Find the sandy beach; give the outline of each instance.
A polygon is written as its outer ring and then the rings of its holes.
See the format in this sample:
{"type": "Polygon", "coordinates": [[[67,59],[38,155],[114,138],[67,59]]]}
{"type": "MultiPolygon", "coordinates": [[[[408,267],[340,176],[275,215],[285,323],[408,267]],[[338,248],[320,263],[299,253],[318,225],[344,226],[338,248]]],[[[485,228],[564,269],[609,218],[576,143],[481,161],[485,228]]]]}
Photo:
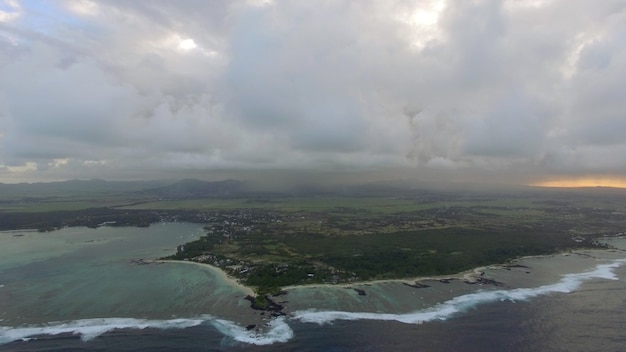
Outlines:
{"type": "MultiPolygon", "coordinates": [[[[108,233],[90,232],[89,245],[69,246],[64,244],[86,239],[84,233],[78,229],[68,228],[59,232],[54,243],[43,253],[50,257],[41,263],[35,261],[29,266],[16,265],[3,270],[15,279],[1,282],[0,291],[6,299],[0,301],[4,322],[15,333],[31,336],[32,332],[20,328],[25,324],[35,324],[35,328],[55,333],[61,329],[70,329],[72,333],[89,334],[95,325],[103,332],[125,326],[179,327],[183,324],[211,324],[222,334],[248,341],[289,339],[298,331],[290,329],[301,323],[327,324],[337,320],[388,321],[410,324],[447,320],[482,306],[503,301],[530,301],[543,295],[562,300],[566,293],[577,291],[583,283],[589,282],[596,287],[625,274],[626,258],[626,238],[613,238],[602,240],[617,249],[578,250],[566,253],[522,258],[507,263],[477,268],[453,275],[407,278],[399,280],[380,280],[332,285],[302,285],[289,287],[285,293],[271,298],[284,307],[280,312],[253,310],[245,297],[254,291],[214,266],[195,262],[135,259],[149,257],[164,245],[158,242],[154,251],[145,251],[144,244],[161,235],[164,242],[172,229],[158,227],[151,232],[133,229],[121,229],[145,237],[132,243],[111,241],[97,242],[98,238],[110,238],[108,233]],[[75,255],[66,254],[69,249],[75,250],[75,255]],[[21,297],[14,301],[9,297],[21,297]]],[[[10,235],[2,240],[29,249],[28,244],[56,238],[33,236],[14,237],[10,235]]],[[[2,246],[4,256],[22,258],[22,253],[10,251],[16,247],[2,246]]]]}
{"type": "MultiPolygon", "coordinates": [[[[272,298],[278,303],[285,306],[283,312],[288,315],[298,311],[307,310],[357,312],[380,312],[400,314],[430,307],[457,297],[474,293],[501,290],[530,289],[553,284],[569,274],[575,274],[591,270],[598,265],[620,259],[626,258],[626,251],[618,248],[626,248],[626,239],[606,239],[619,249],[594,249],[519,258],[507,263],[480,267],[452,275],[391,279],[335,284],[294,285],[283,288],[286,293],[272,298]]],[[[253,289],[242,284],[236,279],[229,276],[221,269],[211,265],[187,261],[155,261],[165,263],[182,263],[202,266],[218,274],[223,282],[242,291],[242,298],[246,295],[254,295],[253,289]]],[[[246,315],[244,323],[248,323],[252,317],[246,315]]],[[[251,310],[254,315],[261,313],[251,310]]]]}
{"type": "Polygon", "coordinates": [[[298,285],[285,288],[288,293],[283,300],[288,301],[287,310],[291,312],[310,309],[325,310],[336,310],[352,312],[384,312],[400,314],[426,308],[468,294],[501,290],[532,289],[560,282],[565,276],[592,270],[599,265],[626,258],[626,251],[619,249],[580,250],[564,253],[519,258],[508,263],[481,267],[453,275],[408,278],[393,280],[382,280],[334,285],[330,284],[298,285]]]}
{"type": "Polygon", "coordinates": [[[163,263],[167,264],[171,263],[178,264],[186,264],[197,265],[209,269],[214,272],[218,274],[221,280],[230,285],[239,289],[246,295],[250,295],[254,296],[255,294],[254,290],[251,288],[242,284],[238,279],[231,277],[225,272],[220,268],[209,264],[196,262],[192,261],[172,260],[153,260],[149,262],[156,263],[163,263]]]}

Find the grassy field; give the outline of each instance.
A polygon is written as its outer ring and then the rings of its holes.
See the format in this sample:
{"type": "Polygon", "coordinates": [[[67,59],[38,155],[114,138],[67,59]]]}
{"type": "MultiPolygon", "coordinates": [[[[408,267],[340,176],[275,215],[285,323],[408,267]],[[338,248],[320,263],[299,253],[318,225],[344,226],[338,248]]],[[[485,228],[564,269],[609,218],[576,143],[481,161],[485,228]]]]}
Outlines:
{"type": "Polygon", "coordinates": [[[123,207],[127,209],[144,209],[177,210],[187,209],[200,210],[216,210],[250,208],[265,209],[272,209],[289,212],[304,212],[340,211],[344,208],[353,211],[363,210],[381,213],[393,213],[403,211],[413,211],[437,207],[437,204],[421,204],[416,201],[396,198],[352,197],[328,196],[306,196],[304,197],[277,197],[269,199],[241,198],[232,199],[216,198],[177,200],[170,200],[150,201],[123,207]]]}
{"type": "Polygon", "coordinates": [[[624,195],[607,192],[555,192],[461,193],[426,191],[396,192],[383,196],[324,194],[291,195],[285,194],[249,194],[213,196],[194,196],[192,191],[182,196],[159,196],[158,192],[100,192],[41,195],[0,197],[0,222],[8,228],[38,228],[46,231],[65,226],[94,226],[115,221],[118,226],[146,226],[157,221],[191,221],[206,224],[206,235],[197,241],[185,244],[169,258],[192,260],[216,265],[263,292],[285,285],[308,283],[349,282],[358,280],[440,274],[448,274],[482,265],[502,262],[518,256],[550,253],[575,248],[594,246],[593,237],[626,231],[626,204],[624,195]]]}
{"type": "Polygon", "coordinates": [[[208,245],[195,247],[189,243],[186,251],[178,252],[175,257],[207,262],[221,267],[264,292],[278,286],[306,283],[339,282],[424,275],[449,274],[483,265],[501,263],[520,256],[543,254],[598,245],[593,241],[596,236],[624,231],[626,224],[626,216],[617,212],[623,205],[613,200],[604,202],[595,198],[562,199],[538,196],[468,197],[435,196],[431,194],[427,197],[351,197],[329,196],[275,198],[251,210],[251,217],[234,212],[238,205],[247,205],[247,201],[215,200],[201,204],[211,204],[205,209],[222,209],[218,213],[224,215],[212,219],[212,230],[207,233],[208,245]],[[237,262],[236,270],[224,263],[225,257],[237,262]],[[230,206],[219,208],[220,202],[230,206]]]}

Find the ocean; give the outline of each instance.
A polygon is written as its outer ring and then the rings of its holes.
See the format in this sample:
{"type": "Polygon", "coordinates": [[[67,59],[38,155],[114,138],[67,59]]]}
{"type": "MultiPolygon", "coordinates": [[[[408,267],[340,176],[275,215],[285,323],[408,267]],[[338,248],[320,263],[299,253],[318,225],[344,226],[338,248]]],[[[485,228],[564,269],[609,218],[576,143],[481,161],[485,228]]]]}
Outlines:
{"type": "MultiPolygon", "coordinates": [[[[417,289],[393,282],[364,286],[369,296],[361,297],[349,289],[333,287],[295,290],[282,297],[291,308],[286,317],[266,321],[267,326],[257,331],[244,328],[250,320],[260,318],[242,298],[241,289],[225,281],[212,270],[201,266],[174,264],[139,264],[138,259],[150,259],[171,253],[177,245],[202,235],[201,225],[171,223],[154,225],[149,228],[68,228],[49,233],[27,232],[1,232],[0,240],[0,351],[391,351],[623,351],[626,345],[626,253],[591,251],[585,254],[527,260],[521,268],[488,272],[504,282],[503,286],[473,286],[462,283],[429,282],[430,287],[417,289]]],[[[625,240],[614,240],[614,244],[622,246],[625,240]]]]}

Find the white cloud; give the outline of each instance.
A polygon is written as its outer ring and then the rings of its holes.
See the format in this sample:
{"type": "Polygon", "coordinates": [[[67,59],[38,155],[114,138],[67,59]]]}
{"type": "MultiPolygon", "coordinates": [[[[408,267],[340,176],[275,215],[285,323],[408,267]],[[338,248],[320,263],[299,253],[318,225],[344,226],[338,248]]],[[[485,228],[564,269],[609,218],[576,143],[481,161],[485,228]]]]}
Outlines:
{"type": "Polygon", "coordinates": [[[0,23],[8,23],[15,20],[19,18],[21,14],[21,7],[17,1],[13,0],[3,0],[0,4],[0,23]]]}
{"type": "Polygon", "coordinates": [[[186,51],[188,51],[197,48],[197,44],[195,43],[193,39],[189,38],[185,39],[180,41],[178,46],[181,50],[186,51]]]}
{"type": "Polygon", "coordinates": [[[79,15],[88,16],[95,16],[101,13],[97,3],[87,0],[70,0],[66,1],[66,5],[69,10],[79,15]]]}
{"type": "Polygon", "coordinates": [[[111,178],[178,170],[272,169],[325,170],[411,170],[416,173],[463,174],[480,179],[481,170],[495,170],[519,183],[521,171],[533,179],[556,173],[626,173],[623,136],[626,105],[620,94],[626,75],[626,50],[623,44],[626,19],[626,5],[620,0],[593,2],[574,0],[519,1],[515,0],[360,2],[337,0],[318,2],[268,1],[163,1],[139,2],[106,0],[48,3],[44,5],[6,1],[1,8],[0,53],[0,162],[3,172],[37,178],[74,178],[98,172],[111,178]]]}

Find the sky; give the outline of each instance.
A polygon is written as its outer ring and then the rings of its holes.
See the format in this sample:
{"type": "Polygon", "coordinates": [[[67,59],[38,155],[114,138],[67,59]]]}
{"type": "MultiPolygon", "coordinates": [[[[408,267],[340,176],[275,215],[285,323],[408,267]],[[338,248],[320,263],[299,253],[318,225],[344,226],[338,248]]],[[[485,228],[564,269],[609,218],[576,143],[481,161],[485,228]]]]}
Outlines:
{"type": "Polygon", "coordinates": [[[140,1],[114,0],[0,0],[0,182],[26,182],[98,178],[110,180],[199,177],[203,179],[273,177],[280,174],[311,180],[334,179],[361,181],[404,179],[514,184],[626,186],[626,0],[364,0],[358,1],[336,0],[162,0],[140,1]]]}

